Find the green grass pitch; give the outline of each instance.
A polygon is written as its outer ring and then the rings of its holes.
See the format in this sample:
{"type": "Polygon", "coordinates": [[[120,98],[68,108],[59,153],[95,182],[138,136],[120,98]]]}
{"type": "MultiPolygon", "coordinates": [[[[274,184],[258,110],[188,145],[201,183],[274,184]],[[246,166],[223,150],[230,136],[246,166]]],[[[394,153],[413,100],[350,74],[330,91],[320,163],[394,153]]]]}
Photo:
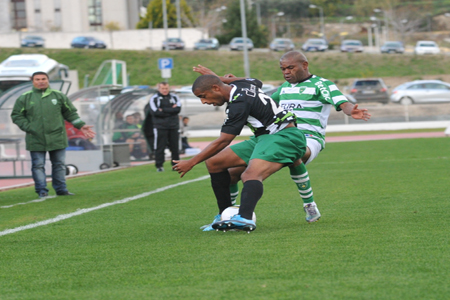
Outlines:
{"type": "MultiPolygon", "coordinates": [[[[323,217],[315,224],[306,224],[299,195],[287,169],[283,169],[265,181],[263,197],[256,207],[257,229],[249,234],[242,232],[203,232],[198,228],[212,220],[217,210],[209,178],[177,186],[181,182],[207,176],[204,164],[197,166],[181,180],[176,172],[157,173],[152,164],[67,180],[69,189],[77,195],[73,197],[58,197],[39,202],[0,208],[0,299],[329,299],[447,299],[450,292],[450,236],[449,232],[450,208],[450,138],[430,138],[340,143],[329,143],[325,151],[308,167],[316,199],[323,217]],[[52,219],[61,215],[73,216],[58,222],[8,234],[6,230],[52,219]],[[101,207],[81,214],[86,208],[101,207]],[[125,203],[114,202],[123,199],[131,200],[125,203]]],[[[0,192],[0,207],[36,200],[33,187],[0,192]]]]}

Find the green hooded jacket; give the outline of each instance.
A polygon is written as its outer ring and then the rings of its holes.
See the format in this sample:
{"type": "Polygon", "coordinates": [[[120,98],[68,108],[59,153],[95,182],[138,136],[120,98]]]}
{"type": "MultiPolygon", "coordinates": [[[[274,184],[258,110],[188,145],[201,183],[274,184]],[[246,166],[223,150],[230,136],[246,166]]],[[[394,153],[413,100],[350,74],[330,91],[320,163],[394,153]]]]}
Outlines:
{"type": "Polygon", "coordinates": [[[48,88],[44,91],[33,87],[32,90],[21,95],[16,101],[11,116],[12,120],[21,130],[26,132],[26,150],[31,151],[52,151],[67,148],[68,144],[64,121],[65,119],[79,129],[86,124],[79,117],[76,109],[67,97],[59,91],[48,88]]]}

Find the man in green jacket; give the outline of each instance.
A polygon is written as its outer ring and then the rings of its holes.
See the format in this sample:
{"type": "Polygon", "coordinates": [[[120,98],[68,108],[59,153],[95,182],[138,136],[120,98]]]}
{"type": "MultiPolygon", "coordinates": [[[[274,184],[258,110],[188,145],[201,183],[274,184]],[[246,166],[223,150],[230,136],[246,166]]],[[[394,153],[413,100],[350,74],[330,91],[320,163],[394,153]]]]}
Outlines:
{"type": "Polygon", "coordinates": [[[67,136],[65,128],[64,120],[66,120],[82,131],[86,137],[91,138],[96,135],[91,126],[85,125],[77,113],[76,109],[67,97],[59,91],[50,89],[48,75],[44,72],[35,72],[31,78],[33,85],[32,90],[21,95],[16,101],[11,116],[12,120],[21,130],[26,132],[26,150],[30,151],[32,166],[32,174],[35,185],[35,190],[40,198],[48,196],[48,189],[46,188],[45,161],[46,152],[49,152],[49,156],[52,164],[52,185],[55,190],[57,195],[74,195],[67,190],[65,178],[65,150],[68,146],[67,136]]]}

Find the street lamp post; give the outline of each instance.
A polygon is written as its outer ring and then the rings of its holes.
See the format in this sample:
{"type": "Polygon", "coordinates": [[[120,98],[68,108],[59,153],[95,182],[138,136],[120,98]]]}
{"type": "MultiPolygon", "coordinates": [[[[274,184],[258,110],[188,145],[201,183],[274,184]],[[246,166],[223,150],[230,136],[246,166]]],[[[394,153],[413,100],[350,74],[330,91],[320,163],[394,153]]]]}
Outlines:
{"type": "Polygon", "coordinates": [[[341,32],[340,37],[341,41],[343,36],[342,27],[343,23],[345,20],[349,20],[353,19],[353,16],[348,16],[346,17],[341,19],[340,22],[340,26],[341,32]]]}
{"type": "Polygon", "coordinates": [[[321,30],[321,34],[322,38],[325,38],[324,26],[323,9],[322,7],[317,5],[311,4],[310,3],[309,8],[317,8],[319,9],[320,17],[321,30]]]}
{"type": "Polygon", "coordinates": [[[374,16],[370,17],[370,20],[378,22],[375,24],[373,24],[373,26],[375,33],[375,40],[376,48],[379,49],[380,45],[379,36],[380,20],[374,16]]]}
{"type": "Polygon", "coordinates": [[[276,37],[276,32],[275,17],[279,17],[284,16],[284,12],[279,12],[277,13],[272,16],[272,38],[275,39],[276,37]]]}
{"type": "Polygon", "coordinates": [[[377,9],[372,10],[376,13],[378,13],[382,12],[383,14],[384,19],[385,29],[383,36],[384,36],[384,42],[386,42],[388,40],[389,36],[389,25],[387,19],[387,14],[385,10],[379,9],[375,8],[377,9]]]}

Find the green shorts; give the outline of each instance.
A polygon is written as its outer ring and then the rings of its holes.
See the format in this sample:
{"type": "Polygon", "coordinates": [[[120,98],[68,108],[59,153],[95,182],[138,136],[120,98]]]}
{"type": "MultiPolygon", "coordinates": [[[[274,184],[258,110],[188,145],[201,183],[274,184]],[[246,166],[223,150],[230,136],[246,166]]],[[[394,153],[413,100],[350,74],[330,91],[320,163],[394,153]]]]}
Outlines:
{"type": "Polygon", "coordinates": [[[249,140],[244,141],[230,146],[231,150],[235,153],[248,164],[251,159],[261,159],[266,161],[287,164],[291,164],[302,157],[306,150],[306,140],[302,131],[295,127],[289,127],[291,128],[286,128],[274,134],[269,134],[261,135],[257,137],[253,137],[249,140]]]}

